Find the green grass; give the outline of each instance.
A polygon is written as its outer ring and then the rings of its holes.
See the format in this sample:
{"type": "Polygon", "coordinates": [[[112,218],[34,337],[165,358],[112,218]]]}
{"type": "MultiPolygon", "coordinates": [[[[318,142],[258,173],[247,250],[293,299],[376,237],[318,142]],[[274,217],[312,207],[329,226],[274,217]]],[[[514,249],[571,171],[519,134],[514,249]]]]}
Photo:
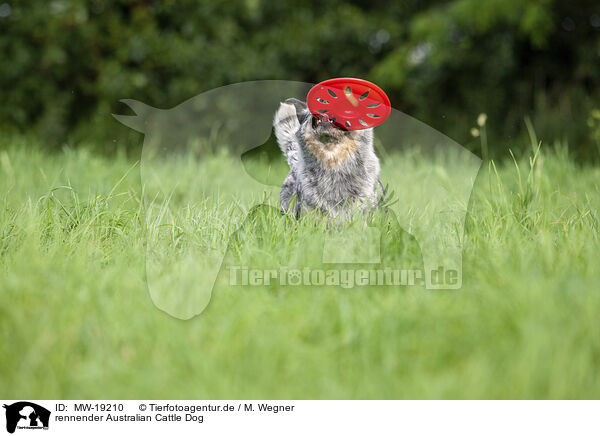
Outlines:
{"type": "MultiPolygon", "coordinates": [[[[185,190],[169,189],[168,198],[156,200],[156,220],[143,221],[152,179],[142,188],[139,165],[123,156],[101,157],[82,148],[54,153],[43,152],[40,145],[17,139],[0,143],[0,397],[15,398],[600,398],[600,328],[600,286],[599,243],[600,168],[576,166],[562,149],[542,148],[530,165],[529,156],[483,167],[476,181],[465,226],[462,289],[455,291],[428,291],[419,286],[344,289],[331,287],[228,287],[226,271],[221,273],[209,305],[201,315],[186,321],[169,316],[154,305],[148,294],[144,254],[147,235],[162,244],[167,259],[190,255],[208,245],[224,247],[256,201],[277,202],[272,190],[255,194],[241,192],[234,206],[219,209],[207,202],[190,203],[185,190]]],[[[317,218],[294,223],[274,213],[250,222],[263,230],[240,233],[228,253],[227,262],[268,266],[295,256],[299,235],[318,236],[329,231],[317,218]]],[[[222,152],[198,164],[184,160],[167,161],[158,171],[176,175],[185,187],[202,173],[207,191],[211,173],[236,179],[234,158],[222,152]]],[[[420,249],[410,234],[391,234],[398,245],[387,254],[404,265],[422,266],[420,249]]],[[[389,176],[400,167],[408,181],[422,165],[418,156],[397,154],[386,157],[382,173],[389,176]]],[[[440,165],[448,178],[460,171],[460,161],[440,165]]],[[[180,279],[194,281],[192,266],[180,279]]],[[[310,260],[310,249],[298,261],[310,260]]]]}

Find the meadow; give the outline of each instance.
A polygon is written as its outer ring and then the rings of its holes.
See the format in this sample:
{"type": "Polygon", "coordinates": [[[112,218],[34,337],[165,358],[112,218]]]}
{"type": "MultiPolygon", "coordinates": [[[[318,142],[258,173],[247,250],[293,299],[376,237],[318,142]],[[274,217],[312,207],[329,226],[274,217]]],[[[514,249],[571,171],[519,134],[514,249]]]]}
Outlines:
{"type": "MultiPolygon", "coordinates": [[[[209,304],[200,315],[184,321],[157,309],[149,295],[146,259],[146,238],[164,238],[166,257],[192,252],[208,240],[224,247],[252,204],[250,200],[218,213],[206,204],[189,204],[184,196],[171,192],[169,198],[179,208],[175,215],[148,221],[145,193],[152,181],[140,178],[140,161],[118,152],[111,156],[94,153],[90,144],[49,153],[37,141],[13,137],[0,139],[0,396],[6,398],[295,398],[375,399],[379,398],[600,398],[600,328],[600,287],[599,242],[600,166],[576,164],[564,146],[543,144],[522,155],[483,164],[468,202],[463,243],[463,284],[460,290],[426,291],[422,286],[345,288],[326,286],[298,287],[267,286],[252,288],[228,286],[225,272],[220,273],[209,304]]],[[[268,266],[276,258],[288,256],[299,233],[318,235],[325,227],[316,220],[293,221],[274,213],[252,223],[261,226],[261,233],[235,239],[246,251],[231,250],[230,258],[268,266]]],[[[188,161],[168,161],[162,169],[183,181],[214,172],[236,179],[234,158],[224,152],[214,154],[199,168],[188,161]]],[[[422,265],[420,248],[407,233],[392,234],[390,255],[408,265],[422,265]]],[[[400,167],[406,181],[419,170],[419,160],[399,151],[383,158],[382,175],[400,167]]],[[[441,163],[447,174],[460,173],[460,162],[441,163]]],[[[264,201],[276,205],[276,192],[264,201]]],[[[414,196],[424,195],[417,185],[414,196]]]]}

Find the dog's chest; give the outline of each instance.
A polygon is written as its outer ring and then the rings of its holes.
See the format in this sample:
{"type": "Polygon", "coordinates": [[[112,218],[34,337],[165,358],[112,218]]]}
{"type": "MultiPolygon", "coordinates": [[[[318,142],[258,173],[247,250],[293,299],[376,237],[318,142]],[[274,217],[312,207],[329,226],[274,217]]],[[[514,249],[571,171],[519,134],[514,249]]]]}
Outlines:
{"type": "Polygon", "coordinates": [[[307,159],[302,169],[301,186],[303,201],[312,206],[324,208],[337,208],[341,205],[352,206],[363,202],[369,197],[374,189],[374,181],[377,175],[373,171],[369,171],[368,165],[357,155],[350,157],[340,166],[335,170],[329,169],[316,159],[307,159]]]}

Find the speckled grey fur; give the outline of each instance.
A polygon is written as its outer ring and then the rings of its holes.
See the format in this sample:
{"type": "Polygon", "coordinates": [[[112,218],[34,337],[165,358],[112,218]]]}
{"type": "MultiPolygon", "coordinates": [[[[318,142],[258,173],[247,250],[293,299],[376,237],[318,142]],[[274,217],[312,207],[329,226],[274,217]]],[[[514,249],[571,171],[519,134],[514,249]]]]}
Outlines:
{"type": "Polygon", "coordinates": [[[332,217],[344,218],[353,210],[369,210],[377,206],[380,168],[379,161],[373,150],[373,129],[350,131],[338,128],[328,121],[314,121],[304,102],[294,99],[289,99],[280,105],[274,119],[274,129],[279,145],[289,164],[290,172],[284,181],[280,194],[280,205],[285,212],[292,206],[294,214],[298,217],[308,210],[318,210],[332,217]],[[323,147],[323,151],[333,150],[342,143],[350,145],[352,152],[346,153],[332,165],[324,158],[317,147],[323,147]]]}

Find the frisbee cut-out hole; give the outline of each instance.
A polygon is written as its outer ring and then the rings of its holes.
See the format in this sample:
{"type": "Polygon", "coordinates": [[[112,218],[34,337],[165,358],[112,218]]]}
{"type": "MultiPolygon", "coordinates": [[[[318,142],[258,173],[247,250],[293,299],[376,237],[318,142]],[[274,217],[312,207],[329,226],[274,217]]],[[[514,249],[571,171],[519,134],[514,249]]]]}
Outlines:
{"type": "Polygon", "coordinates": [[[380,118],[380,115],[369,113],[366,115],[372,118],[380,118]]]}
{"type": "Polygon", "coordinates": [[[376,103],[368,104],[367,107],[371,108],[379,106],[382,103],[377,102],[379,103],[376,103]]]}
{"type": "Polygon", "coordinates": [[[344,91],[347,96],[348,94],[348,96],[352,94],[352,91],[350,87],[348,85],[345,89],[345,91],[344,91]]]}
{"type": "Polygon", "coordinates": [[[317,111],[317,112],[322,113],[326,113],[330,111],[327,109],[322,109],[317,111]]]}
{"type": "Polygon", "coordinates": [[[357,120],[360,121],[358,122],[364,126],[368,126],[368,123],[367,123],[361,119],[357,120]]]}
{"type": "Polygon", "coordinates": [[[346,127],[351,127],[351,125],[350,121],[346,121],[345,123],[346,127]]]}
{"type": "Polygon", "coordinates": [[[367,91],[363,93],[359,98],[360,100],[364,100],[369,94],[369,91],[367,91]]]}
{"type": "Polygon", "coordinates": [[[328,88],[327,90],[330,95],[335,98],[337,98],[337,96],[334,92],[334,91],[328,88]]]}
{"type": "Polygon", "coordinates": [[[317,101],[324,104],[329,104],[330,102],[326,100],[320,98],[316,98],[317,101]]]}

